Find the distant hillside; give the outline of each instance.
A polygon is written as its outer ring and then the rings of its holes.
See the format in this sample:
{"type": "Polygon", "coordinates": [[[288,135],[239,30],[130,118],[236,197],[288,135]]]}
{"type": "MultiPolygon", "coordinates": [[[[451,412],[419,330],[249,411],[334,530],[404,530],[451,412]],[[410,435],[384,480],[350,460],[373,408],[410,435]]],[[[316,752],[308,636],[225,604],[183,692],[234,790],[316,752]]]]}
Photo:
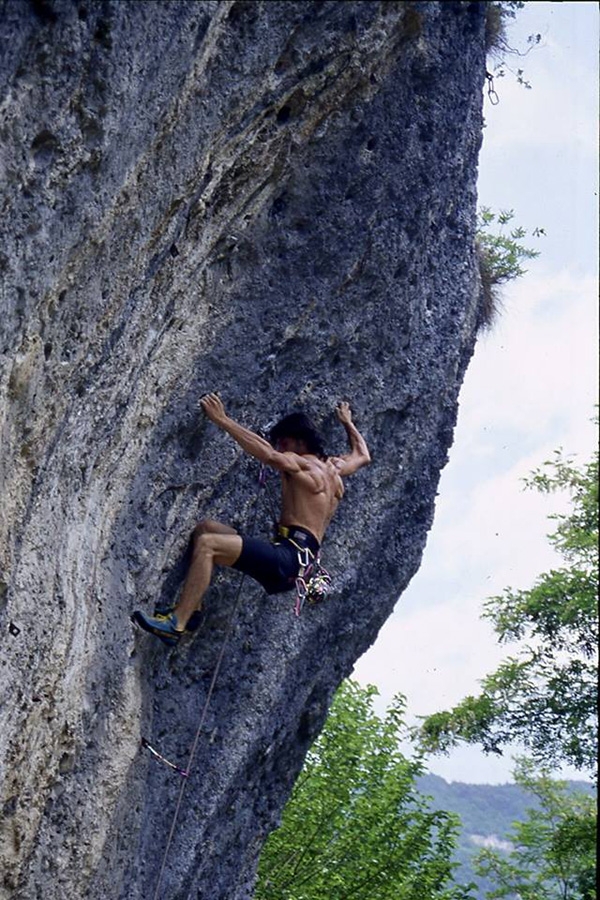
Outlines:
{"type": "MultiPolygon", "coordinates": [[[[455,881],[463,883],[474,881],[478,886],[478,900],[485,900],[486,891],[491,889],[491,885],[484,880],[475,876],[471,867],[472,857],[485,845],[494,844],[496,849],[509,849],[510,845],[507,839],[513,822],[526,819],[526,811],[536,805],[536,799],[515,784],[489,785],[448,782],[436,775],[428,774],[418,779],[419,790],[432,797],[434,808],[456,813],[460,816],[463,826],[455,859],[461,866],[456,870],[455,881]]],[[[574,781],[569,783],[574,790],[593,793],[594,787],[586,781],[574,781]]]]}

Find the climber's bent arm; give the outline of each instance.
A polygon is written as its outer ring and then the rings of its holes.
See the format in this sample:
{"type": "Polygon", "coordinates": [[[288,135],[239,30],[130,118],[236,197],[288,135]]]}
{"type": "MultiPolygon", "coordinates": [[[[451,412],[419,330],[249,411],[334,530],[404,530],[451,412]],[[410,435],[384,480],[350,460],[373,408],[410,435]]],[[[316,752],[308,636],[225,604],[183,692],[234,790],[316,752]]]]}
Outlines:
{"type": "Polygon", "coordinates": [[[371,463],[371,457],[365,440],[352,421],[351,411],[348,403],[342,401],[336,409],[338,419],[345,428],[350,446],[350,453],[335,457],[334,462],[341,476],[345,477],[353,474],[362,467],[371,463]]]}

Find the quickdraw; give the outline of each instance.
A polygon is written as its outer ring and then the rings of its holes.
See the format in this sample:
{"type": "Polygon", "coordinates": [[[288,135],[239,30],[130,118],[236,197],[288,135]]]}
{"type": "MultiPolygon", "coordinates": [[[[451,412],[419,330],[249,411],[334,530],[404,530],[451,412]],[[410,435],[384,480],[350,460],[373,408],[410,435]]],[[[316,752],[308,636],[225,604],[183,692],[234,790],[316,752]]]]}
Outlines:
{"type": "Polygon", "coordinates": [[[492,74],[486,71],[487,89],[488,97],[492,105],[498,105],[499,101],[499,98],[494,86],[494,78],[492,74]]]}
{"type": "Polygon", "coordinates": [[[313,557],[307,548],[298,549],[298,558],[300,567],[296,582],[296,592],[295,614],[299,617],[305,602],[313,604],[320,603],[326,599],[332,587],[332,579],[330,574],[320,563],[320,556],[313,557]]]}
{"type": "Polygon", "coordinates": [[[189,777],[189,772],[183,769],[169,760],[155,749],[146,739],[142,737],[141,742],[141,746],[149,751],[157,759],[176,771],[180,775],[185,778],[189,777]]]}

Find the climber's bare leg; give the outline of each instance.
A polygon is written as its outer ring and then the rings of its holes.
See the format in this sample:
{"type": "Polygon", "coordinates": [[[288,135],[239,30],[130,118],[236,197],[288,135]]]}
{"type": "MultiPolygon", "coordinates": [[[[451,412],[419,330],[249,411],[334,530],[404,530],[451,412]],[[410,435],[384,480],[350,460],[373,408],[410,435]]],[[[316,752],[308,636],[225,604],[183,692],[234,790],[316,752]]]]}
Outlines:
{"type": "Polygon", "coordinates": [[[184,630],[193,612],[200,609],[202,599],[210,583],[214,565],[229,566],[233,565],[239,557],[242,549],[242,537],[230,526],[224,525],[213,520],[204,520],[195,529],[193,535],[193,552],[191,565],[183,589],[180,601],[174,611],[177,621],[178,630],[184,630]]]}

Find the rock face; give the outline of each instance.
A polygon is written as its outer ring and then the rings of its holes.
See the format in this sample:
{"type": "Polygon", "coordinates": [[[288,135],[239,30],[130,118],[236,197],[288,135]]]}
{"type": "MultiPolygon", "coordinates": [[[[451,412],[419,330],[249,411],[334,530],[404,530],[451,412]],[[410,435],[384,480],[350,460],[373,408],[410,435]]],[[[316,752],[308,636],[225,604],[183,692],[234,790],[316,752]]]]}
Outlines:
{"type": "Polygon", "coordinates": [[[419,565],[455,420],[459,387],[474,345],[481,305],[474,236],[486,3],[221,0],[130,2],[110,0],[5,0],[0,4],[2,211],[0,610],[2,626],[0,738],[1,796],[0,898],[242,899],[251,897],[260,846],[274,825],[337,686],[371,642],[419,565]],[[335,598],[295,618],[292,595],[268,597],[247,579],[236,608],[239,574],[222,571],[207,595],[200,632],[175,651],[131,630],[129,614],[175,595],[184,576],[189,535],[197,519],[207,515],[259,533],[269,530],[268,494],[257,496],[257,465],[198,412],[198,396],[218,388],[230,414],[257,430],[291,409],[308,409],[322,426],[331,452],[345,450],[345,436],[333,413],[336,400],[349,399],[374,461],[352,479],[324,547],[324,562],[335,578],[335,598]],[[223,659],[187,782],[141,747],[142,736],[178,765],[186,766],[219,654],[223,659]]]}

